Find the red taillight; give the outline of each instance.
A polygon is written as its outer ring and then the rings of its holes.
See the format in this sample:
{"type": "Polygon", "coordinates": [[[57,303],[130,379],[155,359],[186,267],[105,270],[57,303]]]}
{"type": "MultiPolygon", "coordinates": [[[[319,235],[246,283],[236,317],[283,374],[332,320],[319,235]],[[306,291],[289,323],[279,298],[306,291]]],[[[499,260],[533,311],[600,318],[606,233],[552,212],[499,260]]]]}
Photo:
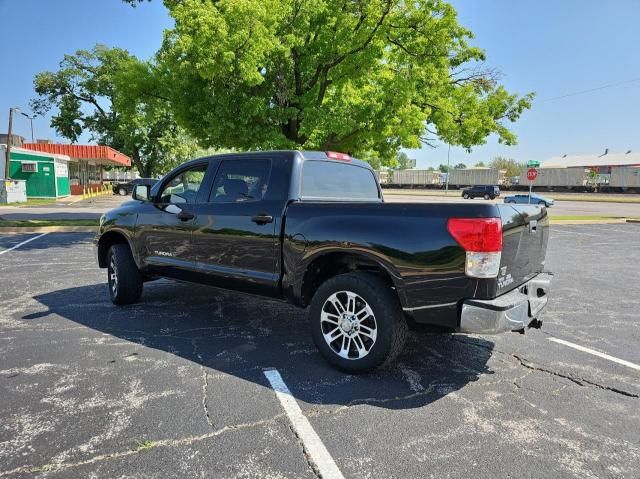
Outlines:
{"type": "Polygon", "coordinates": [[[447,229],[451,235],[465,251],[478,252],[500,252],[502,249],[502,223],[500,218],[449,218],[447,225],[447,229]]]}
{"type": "Polygon", "coordinates": [[[336,152],[330,151],[326,151],[327,158],[337,160],[344,161],[348,161],[348,162],[352,160],[351,156],[345,153],[336,152]]]}

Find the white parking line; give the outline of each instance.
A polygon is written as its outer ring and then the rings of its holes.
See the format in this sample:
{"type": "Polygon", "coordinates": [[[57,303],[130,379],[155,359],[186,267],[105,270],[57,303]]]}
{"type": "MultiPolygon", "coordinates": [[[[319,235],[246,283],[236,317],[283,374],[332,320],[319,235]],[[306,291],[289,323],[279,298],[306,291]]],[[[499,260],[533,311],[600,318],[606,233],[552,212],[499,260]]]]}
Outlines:
{"type": "Polygon", "coordinates": [[[548,338],[550,341],[567,346],[580,351],[620,364],[636,370],[640,370],[640,365],[635,364],[631,362],[621,359],[617,358],[601,352],[560,339],[554,338],[548,338]]]}
{"type": "Polygon", "coordinates": [[[317,468],[320,476],[324,479],[344,479],[344,477],[319,437],[307,419],[304,415],[278,371],[273,369],[263,371],[269,381],[286,413],[309,458],[317,468]]]}
{"type": "Polygon", "coordinates": [[[18,248],[30,242],[48,234],[49,233],[43,233],[28,239],[10,248],[0,251],[0,255],[4,254],[8,252],[18,248]]]}

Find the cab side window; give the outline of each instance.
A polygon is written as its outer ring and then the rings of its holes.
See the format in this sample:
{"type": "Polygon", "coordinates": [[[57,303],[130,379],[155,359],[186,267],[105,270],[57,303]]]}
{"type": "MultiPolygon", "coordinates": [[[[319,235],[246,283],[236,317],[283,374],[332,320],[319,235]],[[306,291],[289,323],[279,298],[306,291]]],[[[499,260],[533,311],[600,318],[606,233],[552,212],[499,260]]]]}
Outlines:
{"type": "Polygon", "coordinates": [[[199,191],[204,179],[207,168],[207,164],[202,164],[180,172],[166,183],[160,195],[160,202],[167,204],[191,204],[195,203],[199,191]]]}
{"type": "Polygon", "coordinates": [[[211,193],[210,202],[215,203],[233,203],[253,201],[259,201],[263,199],[267,191],[271,169],[271,160],[267,159],[243,159],[239,160],[223,160],[218,170],[211,193]]]}

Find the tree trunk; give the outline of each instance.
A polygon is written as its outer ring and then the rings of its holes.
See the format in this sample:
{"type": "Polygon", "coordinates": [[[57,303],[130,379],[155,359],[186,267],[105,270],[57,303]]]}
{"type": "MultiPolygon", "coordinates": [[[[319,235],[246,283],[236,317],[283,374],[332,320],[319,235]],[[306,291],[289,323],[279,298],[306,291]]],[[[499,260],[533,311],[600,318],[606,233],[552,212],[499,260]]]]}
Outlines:
{"type": "Polygon", "coordinates": [[[150,177],[150,172],[148,166],[142,160],[140,156],[140,152],[138,147],[134,147],[132,155],[132,162],[138,171],[139,175],[144,178],[150,177]]]}

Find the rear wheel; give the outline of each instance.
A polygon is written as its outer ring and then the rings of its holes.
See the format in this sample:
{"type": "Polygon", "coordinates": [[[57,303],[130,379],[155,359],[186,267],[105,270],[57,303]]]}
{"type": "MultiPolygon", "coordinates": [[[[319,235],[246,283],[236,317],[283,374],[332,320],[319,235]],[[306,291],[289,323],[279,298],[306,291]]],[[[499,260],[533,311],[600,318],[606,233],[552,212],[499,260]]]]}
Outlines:
{"type": "Polygon", "coordinates": [[[120,188],[119,191],[119,195],[123,196],[127,196],[127,192],[125,188],[120,188]]]}
{"type": "Polygon", "coordinates": [[[490,199],[490,195],[486,194],[485,193],[484,198],[485,200],[489,200],[490,199]]]}
{"type": "Polygon", "coordinates": [[[109,249],[107,268],[109,290],[112,303],[119,305],[133,304],[139,301],[142,294],[143,286],[143,278],[136,265],[128,245],[124,244],[115,244],[109,249]]]}
{"type": "Polygon", "coordinates": [[[464,199],[469,199],[470,197],[468,193],[464,193],[463,196],[464,199]]]}
{"type": "Polygon", "coordinates": [[[391,363],[401,351],[406,340],[408,328],[397,297],[389,285],[373,274],[363,273],[348,273],[331,278],[321,285],[312,300],[309,312],[313,339],[322,356],[334,367],[352,373],[362,373],[391,363]]]}

